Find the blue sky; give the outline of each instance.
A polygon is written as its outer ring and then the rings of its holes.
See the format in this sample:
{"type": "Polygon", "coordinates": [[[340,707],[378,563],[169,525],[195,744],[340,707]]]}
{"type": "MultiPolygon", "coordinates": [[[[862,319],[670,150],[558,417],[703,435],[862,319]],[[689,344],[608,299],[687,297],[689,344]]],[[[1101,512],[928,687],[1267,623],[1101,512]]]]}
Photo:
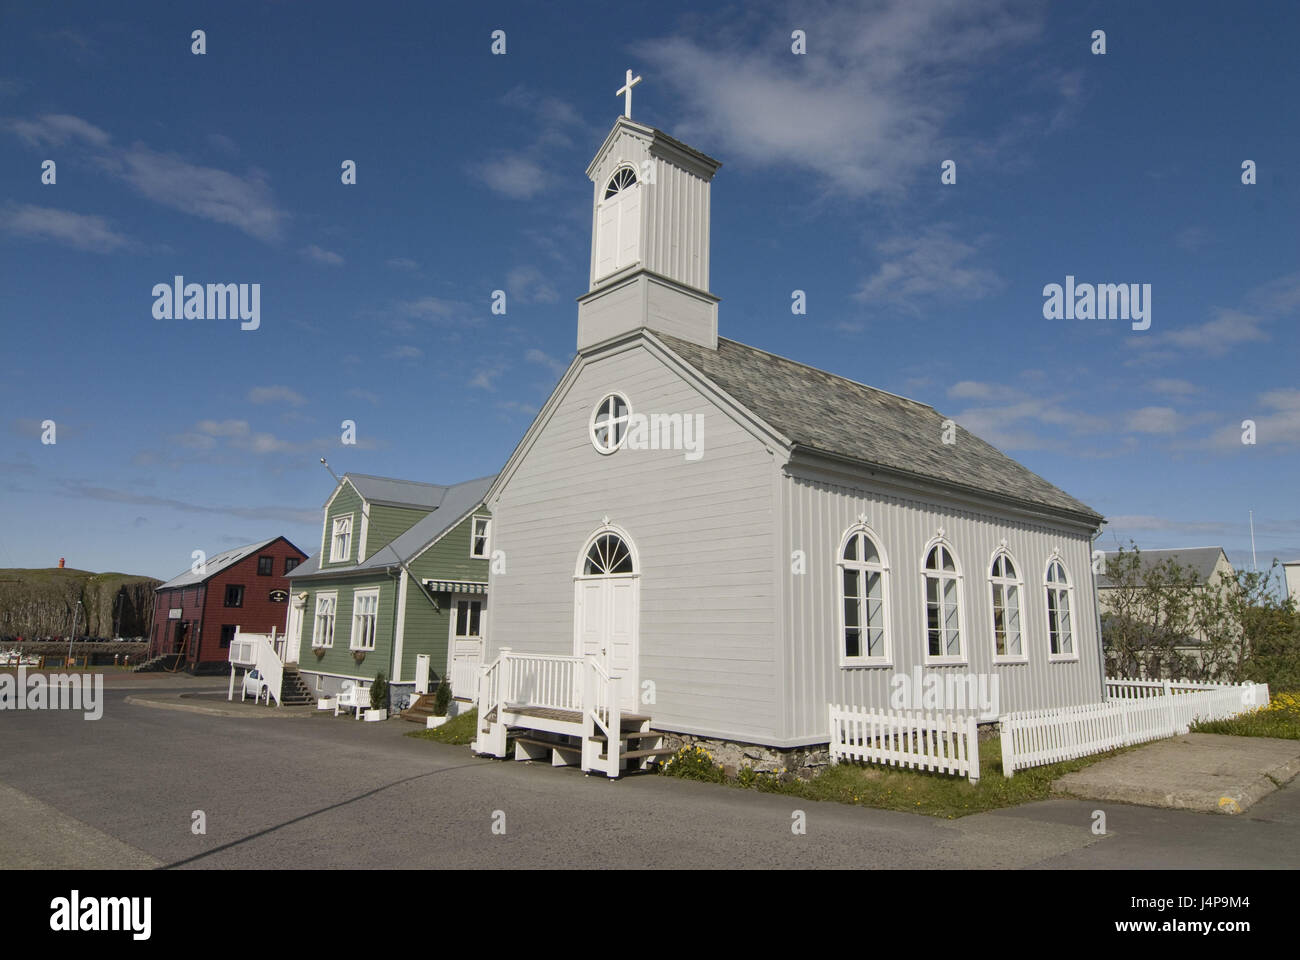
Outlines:
{"type": "Polygon", "coordinates": [[[574,353],[576,297],[587,290],[591,189],[583,171],[620,111],[623,70],[641,73],[632,113],[724,162],[712,189],[712,280],[723,335],[929,403],[1109,517],[1103,546],[1134,539],[1146,547],[1222,544],[1235,562],[1249,561],[1248,511],[1254,509],[1260,560],[1300,558],[1300,377],[1300,182],[1295,53],[1300,15],[1293,4],[948,2],[854,5],[631,6],[618,16],[608,4],[53,4],[0,6],[0,297],[5,362],[0,380],[0,566],[70,566],[172,577],[191,556],[283,533],[311,553],[332,481],[323,468],[449,483],[499,470],[574,353]],[[261,283],[261,328],[242,332],[236,320],[155,320],[151,289],[179,274],[194,282],[261,283]],[[1151,329],[1138,332],[1123,320],[1044,320],[1044,285],[1077,282],[1152,284],[1151,329]],[[508,315],[490,314],[492,290],[508,291],[508,315]],[[356,420],[358,444],[340,445],[341,420],[356,420]],[[807,291],[808,315],[791,315],[793,289],[807,291]],[[342,161],[357,162],[357,185],[340,184],[342,161]],[[940,163],[956,161],[957,184],[940,184],[940,163]],[[807,55],[791,54],[793,29],[807,32],[807,55]],[[1106,55],[1090,53],[1092,30],[1106,30],[1106,55]],[[206,55],[191,54],[191,31],[206,30],[206,55]],[[506,55],[490,53],[494,29],[506,30],[506,55]],[[1257,184],[1241,184],[1242,161],[1257,163],[1257,184]],[[1257,443],[1241,443],[1242,420],[1256,421],[1257,443]],[[57,444],[40,443],[45,419],[57,423],[57,444]],[[57,162],[57,183],[40,182],[45,159],[57,162]]]}

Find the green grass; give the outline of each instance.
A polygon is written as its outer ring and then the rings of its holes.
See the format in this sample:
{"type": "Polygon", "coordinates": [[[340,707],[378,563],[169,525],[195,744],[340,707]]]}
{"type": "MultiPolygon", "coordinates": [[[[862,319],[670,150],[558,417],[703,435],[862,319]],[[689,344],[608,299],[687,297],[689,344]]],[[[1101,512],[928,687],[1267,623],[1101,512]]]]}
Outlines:
{"type": "Polygon", "coordinates": [[[438,728],[412,731],[405,736],[456,745],[468,745],[474,741],[476,732],[477,710],[470,710],[451,719],[438,728]]]}
{"type": "Polygon", "coordinates": [[[1256,737],[1268,737],[1284,739],[1300,739],[1300,694],[1293,692],[1283,692],[1271,695],[1269,706],[1229,719],[1193,724],[1191,728],[1192,732],[1256,737]]]}
{"type": "Polygon", "coordinates": [[[829,766],[811,780],[783,780],[773,775],[741,772],[741,777],[730,779],[706,774],[697,762],[687,766],[689,778],[723,782],[732,787],[870,807],[918,813],[950,819],[1051,797],[1051,782],[1066,774],[1119,754],[1130,748],[1019,771],[1010,780],[1001,774],[1000,739],[980,742],[980,783],[972,784],[964,777],[875,765],[845,763],[829,766]]]}

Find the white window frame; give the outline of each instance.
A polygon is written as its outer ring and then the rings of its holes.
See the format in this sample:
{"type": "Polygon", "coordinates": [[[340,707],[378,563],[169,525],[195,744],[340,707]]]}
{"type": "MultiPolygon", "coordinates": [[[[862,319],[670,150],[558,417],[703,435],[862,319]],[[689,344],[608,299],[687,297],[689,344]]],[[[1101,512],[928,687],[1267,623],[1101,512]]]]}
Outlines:
{"type": "MultiPolygon", "coordinates": [[[[630,425],[630,420],[633,412],[631,403],[627,396],[619,391],[612,391],[602,395],[597,404],[593,407],[589,420],[589,438],[592,445],[602,455],[611,455],[623,447],[626,442],[630,425]],[[597,417],[608,400],[616,397],[621,399],[625,406],[626,412],[622,418],[622,433],[617,443],[611,447],[602,446],[597,437],[597,417]]],[[[613,421],[616,426],[621,418],[614,418],[613,421]]]]}
{"type": "MultiPolygon", "coordinates": [[[[889,562],[880,537],[865,523],[856,523],[849,528],[841,539],[835,558],[837,611],[837,634],[838,660],[840,668],[871,667],[889,667],[893,666],[889,562]],[[865,584],[866,573],[874,572],[879,573],[881,586],[881,606],[883,630],[883,654],[875,657],[864,654],[854,657],[846,654],[846,633],[844,573],[847,566],[859,571],[860,583],[865,584]],[[880,559],[878,563],[844,560],[844,553],[850,539],[860,534],[871,540],[880,559]]],[[[863,650],[869,650],[869,629],[865,622],[865,611],[860,609],[859,622],[863,650]]]]}
{"type": "Polygon", "coordinates": [[[1026,597],[1021,565],[1008,548],[1000,547],[993,553],[988,565],[988,573],[990,608],[990,632],[994,663],[1018,664],[1029,663],[1026,624],[1025,601],[1026,597]],[[1006,589],[1014,587],[1016,590],[1021,654],[998,654],[998,644],[996,614],[995,591],[999,585],[1004,589],[1004,612],[1006,589]],[[995,577],[993,571],[994,566],[1000,557],[1005,557],[1017,574],[1013,577],[995,577]]]}
{"type": "MultiPolygon", "coordinates": [[[[370,652],[375,649],[379,611],[380,587],[368,587],[353,590],[351,624],[351,631],[349,641],[349,650],[370,652]],[[359,626],[357,621],[364,616],[372,618],[369,632],[369,644],[358,641],[359,626]],[[360,601],[374,597],[374,609],[372,614],[361,614],[360,609],[360,601]]],[[[363,624],[359,629],[364,638],[365,631],[363,624]]]]}
{"type": "Polygon", "coordinates": [[[313,626],[311,638],[311,647],[328,649],[333,647],[337,626],[337,591],[324,591],[316,594],[316,601],[313,616],[313,626]],[[320,634],[321,600],[328,600],[332,603],[329,614],[330,620],[330,628],[328,642],[323,642],[320,634]]]}
{"type": "Polygon", "coordinates": [[[353,528],[354,513],[336,516],[333,520],[331,528],[330,545],[330,563],[349,561],[351,557],[353,538],[353,528]],[[342,556],[338,556],[337,543],[339,536],[338,531],[339,523],[347,521],[347,544],[342,556]]]}
{"type": "Polygon", "coordinates": [[[1049,557],[1044,569],[1043,582],[1045,604],[1044,613],[1044,622],[1049,660],[1053,662],[1072,662],[1080,660],[1077,626],[1077,607],[1075,602],[1074,585],[1064,561],[1056,552],[1049,557]],[[1067,653],[1052,652],[1051,610],[1052,591],[1064,594],[1068,608],[1070,622],[1068,637],[1071,652],[1067,653]],[[1065,585],[1051,583],[1048,578],[1053,564],[1059,564],[1065,585]]]}
{"type": "MultiPolygon", "coordinates": [[[[968,661],[968,651],[964,594],[964,579],[961,563],[955,550],[946,538],[936,537],[926,544],[921,554],[920,571],[921,590],[920,603],[922,622],[923,664],[928,665],[966,665],[968,661]],[[960,652],[956,655],[931,655],[929,649],[928,604],[927,581],[933,574],[941,583],[946,579],[955,580],[956,589],[957,636],[960,652]],[[929,555],[937,547],[942,547],[953,560],[954,572],[929,571],[926,566],[929,555]]],[[[946,635],[941,640],[941,649],[946,649],[946,635]]],[[[941,589],[939,595],[942,602],[943,593],[941,589]]]]}
{"type": "Polygon", "coordinates": [[[477,515],[471,517],[471,532],[470,557],[476,559],[490,559],[490,543],[491,517],[477,515]],[[481,537],[483,541],[483,551],[480,553],[475,550],[476,541],[481,537]],[[481,520],[483,524],[483,533],[479,534],[477,530],[481,520]]]}
{"type": "Polygon", "coordinates": [[[484,639],[486,631],[486,621],[487,611],[486,598],[481,595],[456,594],[451,597],[450,610],[450,643],[475,641],[480,642],[484,639]],[[477,602],[480,606],[479,617],[479,633],[474,635],[460,635],[458,631],[461,625],[459,607],[462,602],[472,605],[477,602]]]}

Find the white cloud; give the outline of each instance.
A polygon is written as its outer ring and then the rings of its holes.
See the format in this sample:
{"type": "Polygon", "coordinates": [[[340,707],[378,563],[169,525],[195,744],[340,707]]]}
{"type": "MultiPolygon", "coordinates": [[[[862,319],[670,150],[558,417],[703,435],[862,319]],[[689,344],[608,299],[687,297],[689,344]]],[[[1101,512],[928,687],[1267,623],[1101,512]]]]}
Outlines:
{"type": "Polygon", "coordinates": [[[133,245],[127,237],[113,229],[103,217],[31,205],[21,205],[0,213],[0,227],[13,235],[54,242],[85,251],[107,253],[133,245]]]}
{"type": "Polygon", "coordinates": [[[314,261],[325,264],[335,266],[341,265],[345,262],[343,257],[336,253],[324,249],[315,244],[311,244],[304,248],[300,251],[303,256],[314,261]]]}
{"type": "Polygon", "coordinates": [[[1198,392],[1201,388],[1187,380],[1175,378],[1155,378],[1146,384],[1147,389],[1152,392],[1176,398],[1186,398],[1198,392]]]}
{"type": "Polygon", "coordinates": [[[502,153],[490,160],[480,161],[470,172],[493,190],[513,199],[529,199],[544,191],[551,182],[552,175],[537,162],[522,153],[502,153]]]}
{"type": "Polygon", "coordinates": [[[48,114],[34,120],[15,119],[9,123],[9,128],[30,146],[62,146],[74,140],[101,147],[107,146],[112,138],[107,132],[80,118],[71,115],[57,114],[48,114]]]}
{"type": "Polygon", "coordinates": [[[512,298],[524,303],[534,302],[543,303],[554,303],[560,298],[552,282],[538,269],[532,266],[518,266],[507,273],[506,288],[512,298]]]}
{"type": "Polygon", "coordinates": [[[882,241],[875,246],[882,260],[875,273],[862,283],[853,298],[862,302],[889,301],[910,311],[918,311],[917,298],[930,296],[951,299],[979,299],[999,289],[1003,282],[992,270],[968,263],[987,238],[981,238],[973,242],[959,238],[950,224],[937,224],[922,230],[882,241]]]}
{"type": "Polygon", "coordinates": [[[557,376],[562,374],[569,368],[569,362],[551,356],[540,349],[533,348],[528,350],[525,355],[526,362],[540,365],[549,369],[557,376]]]}
{"type": "MultiPolygon", "coordinates": [[[[759,37],[745,29],[745,22],[703,23],[695,38],[676,36],[644,43],[637,48],[653,67],[656,78],[669,84],[683,102],[685,117],[675,132],[686,140],[717,144],[718,150],[752,165],[810,170],[837,196],[863,197],[894,192],[925,170],[937,170],[937,152],[946,122],[960,111],[962,86],[978,80],[981,69],[1039,35],[1042,12],[1034,6],[1004,0],[915,2],[911,0],[884,0],[865,6],[819,4],[800,9],[797,26],[808,33],[810,49],[808,56],[790,56],[790,18],[782,16],[759,37]]],[[[1077,97],[1077,86],[1066,73],[1059,78],[1058,91],[1066,100],[1077,97]]]]}

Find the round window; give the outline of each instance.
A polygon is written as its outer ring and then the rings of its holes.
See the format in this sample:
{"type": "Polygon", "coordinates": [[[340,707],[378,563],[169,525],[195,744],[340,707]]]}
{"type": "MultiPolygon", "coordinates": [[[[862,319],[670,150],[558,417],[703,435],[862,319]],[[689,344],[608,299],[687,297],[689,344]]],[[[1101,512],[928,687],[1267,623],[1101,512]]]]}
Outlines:
{"type": "Polygon", "coordinates": [[[627,398],[620,394],[614,393],[603,398],[593,411],[589,427],[591,440],[596,449],[603,454],[611,454],[620,448],[626,439],[630,409],[627,398]]]}

